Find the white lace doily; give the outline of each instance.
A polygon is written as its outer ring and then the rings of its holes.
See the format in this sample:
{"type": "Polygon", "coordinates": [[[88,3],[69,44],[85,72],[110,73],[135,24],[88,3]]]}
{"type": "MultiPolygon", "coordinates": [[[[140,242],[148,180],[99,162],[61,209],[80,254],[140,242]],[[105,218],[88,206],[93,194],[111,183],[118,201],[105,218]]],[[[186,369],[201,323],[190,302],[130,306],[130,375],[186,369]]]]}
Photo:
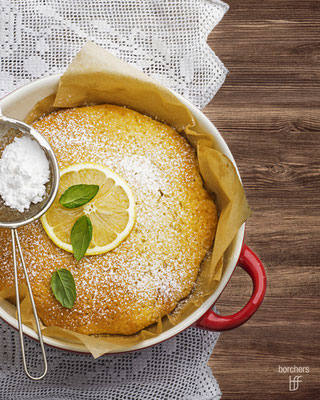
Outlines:
{"type": "MultiPolygon", "coordinates": [[[[23,371],[18,335],[14,330],[10,329],[1,322],[0,327],[0,400],[137,400],[216,400],[221,398],[221,393],[218,385],[207,363],[214,346],[218,338],[218,334],[191,328],[168,341],[145,350],[121,355],[107,355],[95,360],[90,356],[64,352],[46,347],[49,369],[45,378],[38,382],[30,381],[25,375],[23,371]]],[[[32,339],[26,339],[26,349],[32,371],[41,371],[39,352],[39,346],[32,339]]]]}
{"type": "MultiPolygon", "coordinates": [[[[8,0],[0,0],[0,97],[19,86],[41,77],[63,71],[86,41],[91,40],[112,52],[187,98],[200,108],[209,102],[223,83],[227,70],[206,43],[207,36],[227,11],[228,5],[218,0],[8,0]]],[[[145,400],[213,400],[221,398],[219,387],[207,363],[219,334],[191,328],[164,343],[143,351],[117,356],[105,356],[95,360],[90,356],[73,354],[47,347],[49,371],[44,380],[37,382],[29,381],[23,372],[18,333],[0,321],[0,400],[66,400],[72,399],[145,400]]],[[[26,338],[26,347],[31,370],[40,372],[41,365],[38,344],[26,338]]]]}
{"type": "Polygon", "coordinates": [[[85,42],[90,39],[182,95],[201,108],[209,102],[223,83],[227,73],[226,68],[206,43],[207,36],[221,19],[229,7],[220,0],[52,0],[0,0],[0,97],[15,88],[37,78],[64,71],[66,67],[85,42]]]}

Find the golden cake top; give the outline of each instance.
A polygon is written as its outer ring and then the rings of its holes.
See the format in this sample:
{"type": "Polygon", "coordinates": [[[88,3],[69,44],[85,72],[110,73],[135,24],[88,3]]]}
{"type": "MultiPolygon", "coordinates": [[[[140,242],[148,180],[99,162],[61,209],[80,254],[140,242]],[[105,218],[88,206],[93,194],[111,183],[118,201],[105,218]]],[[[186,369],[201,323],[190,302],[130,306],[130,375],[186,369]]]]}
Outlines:
{"type": "MultiPolygon", "coordinates": [[[[171,311],[180,299],[188,295],[196,279],[201,262],[212,244],[217,221],[216,208],[211,197],[203,187],[194,150],[185,139],[170,127],[127,108],[110,105],[101,105],[59,111],[44,117],[35,123],[34,127],[47,138],[56,154],[61,168],[77,163],[94,162],[108,167],[123,177],[131,187],[136,200],[136,223],[130,234],[118,247],[106,254],[86,257],[77,263],[73,256],[53,244],[38,221],[21,229],[21,240],[39,314],[46,325],[54,325],[84,333],[112,333],[129,334],[137,332],[171,311]],[[53,296],[50,287],[51,274],[58,268],[66,268],[73,273],[77,290],[77,299],[72,309],[63,308],[53,296]]],[[[13,285],[13,276],[9,231],[0,230],[0,289],[13,285]]]]}

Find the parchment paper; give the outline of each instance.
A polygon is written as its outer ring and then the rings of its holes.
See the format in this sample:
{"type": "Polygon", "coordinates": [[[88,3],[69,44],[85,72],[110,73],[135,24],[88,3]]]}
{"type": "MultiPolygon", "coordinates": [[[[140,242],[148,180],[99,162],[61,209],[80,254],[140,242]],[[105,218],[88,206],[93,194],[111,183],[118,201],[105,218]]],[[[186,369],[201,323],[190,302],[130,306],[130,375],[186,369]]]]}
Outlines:
{"type": "MultiPolygon", "coordinates": [[[[178,132],[186,137],[197,152],[200,169],[206,188],[214,194],[219,213],[219,217],[213,249],[204,260],[194,289],[187,299],[182,300],[173,313],[137,334],[128,336],[108,335],[90,336],[57,327],[42,327],[43,333],[48,336],[74,342],[82,342],[95,357],[138,342],[144,339],[158,334],[176,324],[196,309],[215,289],[222,276],[224,254],[241,226],[250,214],[250,209],[233,163],[225,155],[214,149],[212,137],[204,132],[199,133],[194,130],[195,122],[189,110],[176,97],[173,93],[133,67],[119,59],[95,44],[88,42],[80,51],[61,78],[57,93],[39,102],[28,115],[26,122],[31,123],[43,115],[56,109],[106,103],[125,106],[162,121],[174,127],[178,132]]],[[[24,323],[34,327],[30,301],[24,290],[22,309],[24,323]]],[[[14,287],[0,292],[0,296],[13,301],[14,287]]]]}

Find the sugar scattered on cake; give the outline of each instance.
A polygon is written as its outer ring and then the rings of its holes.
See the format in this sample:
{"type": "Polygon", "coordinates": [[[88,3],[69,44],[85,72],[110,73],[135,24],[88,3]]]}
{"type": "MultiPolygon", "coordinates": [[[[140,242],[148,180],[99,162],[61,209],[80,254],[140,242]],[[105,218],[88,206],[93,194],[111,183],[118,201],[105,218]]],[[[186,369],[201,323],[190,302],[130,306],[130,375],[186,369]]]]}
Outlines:
{"type": "Polygon", "coordinates": [[[42,201],[46,192],[46,184],[49,180],[50,176],[49,162],[43,150],[37,142],[27,137],[15,138],[13,142],[6,146],[0,159],[0,194],[6,206],[22,212],[29,209],[31,202],[35,204],[42,201]]]}
{"type": "MultiPolygon", "coordinates": [[[[165,125],[157,126],[156,132],[143,122],[145,117],[137,122],[139,126],[135,131],[123,124],[116,131],[113,119],[113,111],[108,109],[108,119],[103,108],[95,111],[94,121],[83,109],[66,110],[45,116],[46,124],[36,123],[36,129],[48,139],[57,156],[62,168],[80,162],[94,162],[108,167],[124,178],[135,193],[137,216],[135,226],[127,239],[111,252],[97,256],[83,258],[80,263],[75,262],[73,256],[58,248],[46,236],[39,221],[20,229],[20,235],[25,247],[25,257],[31,282],[35,287],[35,294],[40,293],[44,299],[52,272],[57,268],[68,268],[73,274],[77,289],[77,302],[72,310],[63,310],[57,303],[46,303],[46,324],[57,324],[57,320],[70,330],[78,330],[80,319],[82,326],[94,326],[98,315],[105,322],[120,315],[135,316],[138,324],[148,308],[155,315],[170,312],[178,301],[190,292],[200,267],[203,239],[201,233],[206,225],[207,215],[201,216],[197,210],[197,197],[190,203],[189,194],[203,186],[200,176],[195,173],[197,165],[194,151],[180,135],[174,133],[165,125]],[[39,268],[39,260],[34,257],[35,252],[47,261],[45,267],[39,268]]],[[[9,283],[13,284],[12,263],[10,256],[11,249],[9,240],[5,240],[0,229],[0,238],[3,244],[0,257],[3,273],[9,283]]]]}

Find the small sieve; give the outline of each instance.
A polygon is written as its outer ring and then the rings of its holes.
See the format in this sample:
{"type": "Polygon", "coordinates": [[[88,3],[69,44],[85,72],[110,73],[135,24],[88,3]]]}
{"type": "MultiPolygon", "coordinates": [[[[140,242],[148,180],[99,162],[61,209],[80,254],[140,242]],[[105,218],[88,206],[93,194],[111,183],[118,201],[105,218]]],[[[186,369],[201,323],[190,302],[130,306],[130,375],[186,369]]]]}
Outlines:
{"type": "Polygon", "coordinates": [[[23,364],[26,375],[33,380],[40,380],[47,374],[47,363],[43,340],[39,320],[25,263],[23,256],[18,234],[17,228],[33,222],[46,212],[53,202],[57,194],[59,183],[59,169],[56,157],[51,147],[44,137],[32,127],[20,121],[2,116],[0,111],[0,144],[7,140],[7,131],[14,132],[20,135],[26,136],[38,143],[44,152],[49,162],[50,174],[50,179],[47,185],[47,192],[45,197],[38,207],[30,207],[29,212],[19,213],[12,213],[10,218],[4,218],[0,216],[0,228],[7,228],[11,229],[14,273],[17,311],[20,341],[23,364]],[[36,323],[38,336],[43,357],[44,369],[42,374],[36,377],[31,375],[28,370],[26,360],[24,344],[23,331],[20,306],[18,279],[18,273],[16,251],[17,247],[20,258],[31,303],[36,323]]]}

